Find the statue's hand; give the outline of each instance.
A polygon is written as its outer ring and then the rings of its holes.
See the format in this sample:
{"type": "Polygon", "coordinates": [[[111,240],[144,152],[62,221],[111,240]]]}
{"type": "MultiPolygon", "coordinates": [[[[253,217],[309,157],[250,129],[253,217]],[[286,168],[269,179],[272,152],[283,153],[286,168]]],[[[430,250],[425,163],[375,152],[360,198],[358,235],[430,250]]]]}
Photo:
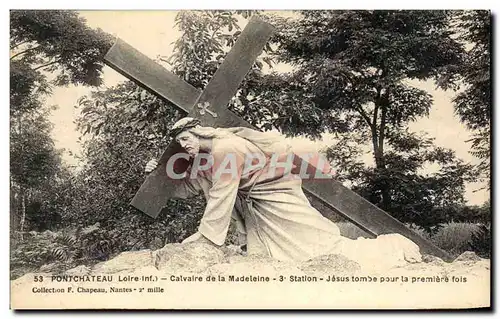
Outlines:
{"type": "Polygon", "coordinates": [[[152,159],[146,164],[145,171],[147,173],[149,173],[153,171],[158,165],[158,161],[154,159],[152,159]]]}

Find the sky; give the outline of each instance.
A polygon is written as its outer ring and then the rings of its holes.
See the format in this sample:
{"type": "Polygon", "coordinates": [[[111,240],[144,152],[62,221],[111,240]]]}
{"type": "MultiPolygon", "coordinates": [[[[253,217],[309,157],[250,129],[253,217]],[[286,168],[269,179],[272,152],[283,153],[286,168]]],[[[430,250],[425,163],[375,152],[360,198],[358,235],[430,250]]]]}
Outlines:
{"type": "MultiPolygon", "coordinates": [[[[176,11],[152,11],[142,10],[140,11],[80,11],[81,15],[87,20],[88,25],[94,28],[99,28],[122,39],[152,59],[160,55],[170,55],[173,48],[173,43],[181,34],[173,27],[176,11]]],[[[424,131],[435,138],[435,143],[439,146],[451,148],[456,151],[457,156],[467,162],[477,163],[477,159],[469,154],[469,146],[465,141],[470,138],[470,132],[465,129],[454,114],[451,100],[456,93],[436,90],[433,84],[429,82],[412,83],[433,95],[434,105],[428,118],[423,118],[410,125],[410,129],[417,132],[424,131]]],[[[78,98],[91,92],[89,88],[69,86],[71,87],[56,88],[53,95],[45,102],[50,105],[56,105],[60,108],[53,112],[51,119],[54,125],[53,134],[57,147],[79,153],[79,147],[77,141],[79,136],[74,121],[77,111],[74,107],[78,98]]],[[[294,141],[294,146],[309,151],[318,151],[325,146],[334,142],[333,136],[325,135],[322,141],[312,142],[305,138],[299,138],[294,141]]],[[[466,198],[470,204],[481,204],[489,198],[489,192],[485,191],[473,192],[483,185],[472,184],[467,187],[466,198]]],[[[113,70],[106,66],[104,70],[104,86],[112,86],[126,79],[113,70]]],[[[70,156],[64,156],[65,160],[71,164],[77,164],[70,156]]],[[[371,153],[366,155],[367,162],[371,161],[371,153]]],[[[288,66],[281,66],[277,68],[285,70],[288,66]]]]}

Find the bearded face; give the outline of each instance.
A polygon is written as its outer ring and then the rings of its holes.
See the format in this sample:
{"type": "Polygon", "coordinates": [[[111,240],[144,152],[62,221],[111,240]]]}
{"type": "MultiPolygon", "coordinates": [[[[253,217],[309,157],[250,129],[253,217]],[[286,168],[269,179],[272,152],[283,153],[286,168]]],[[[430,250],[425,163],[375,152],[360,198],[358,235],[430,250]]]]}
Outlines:
{"type": "Polygon", "coordinates": [[[176,141],[180,144],[182,148],[186,150],[189,155],[194,158],[199,152],[200,150],[200,142],[199,138],[195,135],[188,131],[183,131],[176,136],[176,141]]]}

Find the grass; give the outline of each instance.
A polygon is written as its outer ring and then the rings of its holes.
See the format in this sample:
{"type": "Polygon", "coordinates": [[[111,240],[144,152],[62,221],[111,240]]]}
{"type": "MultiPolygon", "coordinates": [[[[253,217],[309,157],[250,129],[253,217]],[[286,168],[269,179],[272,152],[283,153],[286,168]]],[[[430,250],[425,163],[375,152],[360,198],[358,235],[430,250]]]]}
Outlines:
{"type": "Polygon", "coordinates": [[[480,228],[478,225],[470,223],[460,223],[452,222],[447,224],[442,228],[434,235],[430,239],[434,244],[442,249],[447,251],[453,255],[458,255],[466,251],[471,250],[470,244],[472,239],[473,234],[479,232],[480,228]]]}

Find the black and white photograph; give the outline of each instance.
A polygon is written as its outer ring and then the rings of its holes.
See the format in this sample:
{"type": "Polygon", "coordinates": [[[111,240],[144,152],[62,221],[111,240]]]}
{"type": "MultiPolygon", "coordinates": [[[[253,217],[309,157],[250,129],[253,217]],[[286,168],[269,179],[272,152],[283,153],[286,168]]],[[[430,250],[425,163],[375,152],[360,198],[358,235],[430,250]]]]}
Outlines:
{"type": "Polygon", "coordinates": [[[278,310],[282,309],[321,310],[448,310],[491,309],[492,207],[491,203],[492,39],[493,13],[488,9],[368,9],[250,10],[126,10],[10,9],[9,14],[10,71],[9,156],[9,239],[10,309],[45,309],[278,310]]]}

